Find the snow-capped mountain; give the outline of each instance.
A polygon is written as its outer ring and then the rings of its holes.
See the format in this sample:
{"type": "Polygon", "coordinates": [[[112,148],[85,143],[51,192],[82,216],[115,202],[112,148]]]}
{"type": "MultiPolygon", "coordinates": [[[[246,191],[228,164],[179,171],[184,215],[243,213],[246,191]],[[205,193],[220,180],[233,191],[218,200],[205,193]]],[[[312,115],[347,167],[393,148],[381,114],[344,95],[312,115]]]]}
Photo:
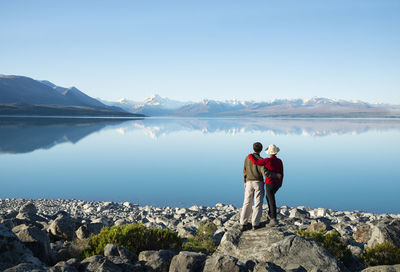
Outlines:
{"type": "Polygon", "coordinates": [[[222,101],[205,99],[198,102],[183,102],[161,97],[157,94],[146,99],[141,103],[126,103],[130,100],[123,99],[118,102],[110,102],[102,101],[103,103],[120,107],[133,113],[139,113],[151,116],[179,116],[202,117],[305,117],[383,117],[400,116],[400,106],[383,104],[372,104],[361,101],[352,101],[315,97],[308,99],[276,99],[261,102],[253,101],[229,100],[222,101]]]}
{"type": "Polygon", "coordinates": [[[193,102],[183,102],[162,97],[157,94],[155,94],[145,99],[143,102],[137,102],[124,98],[114,102],[111,101],[101,100],[104,104],[109,105],[116,106],[122,108],[127,111],[132,113],[147,112],[151,116],[163,116],[173,114],[173,112],[183,106],[193,102]]]}
{"type": "Polygon", "coordinates": [[[141,104],[136,105],[137,108],[145,106],[153,106],[162,107],[166,109],[176,109],[185,105],[186,104],[191,103],[189,102],[183,102],[175,100],[172,100],[168,98],[164,98],[158,95],[159,94],[155,94],[144,100],[145,101],[141,104]]]}

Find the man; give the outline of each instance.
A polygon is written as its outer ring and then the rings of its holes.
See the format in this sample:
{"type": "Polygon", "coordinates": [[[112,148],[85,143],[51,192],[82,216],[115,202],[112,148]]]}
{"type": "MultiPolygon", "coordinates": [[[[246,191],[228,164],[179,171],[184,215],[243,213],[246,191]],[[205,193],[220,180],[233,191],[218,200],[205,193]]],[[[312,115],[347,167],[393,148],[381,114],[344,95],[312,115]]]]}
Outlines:
{"type": "Polygon", "coordinates": [[[253,155],[249,153],[248,158],[256,165],[261,166],[265,166],[268,170],[281,175],[281,178],[276,178],[266,177],[265,181],[266,187],[267,202],[269,208],[269,212],[268,212],[270,220],[268,226],[275,226],[278,224],[277,219],[276,204],[275,195],[276,193],[282,185],[283,177],[283,165],[282,161],[278,158],[276,156],[280,149],[272,143],[265,151],[271,157],[263,159],[260,159],[253,155]]]}
{"type": "MultiPolygon", "coordinates": [[[[240,217],[241,230],[244,231],[249,230],[252,225],[253,230],[260,228],[260,220],[262,213],[262,209],[264,193],[264,187],[263,174],[268,178],[280,178],[280,175],[272,172],[267,169],[263,166],[258,166],[252,163],[247,155],[244,164],[243,173],[243,177],[245,186],[245,190],[244,199],[242,210],[240,217]],[[252,209],[253,199],[255,203],[254,210],[252,209]],[[250,221],[250,215],[252,215],[251,218],[251,224],[250,221]]],[[[258,159],[262,159],[259,155],[263,148],[262,143],[257,142],[253,144],[254,153],[252,155],[258,159]]]]}

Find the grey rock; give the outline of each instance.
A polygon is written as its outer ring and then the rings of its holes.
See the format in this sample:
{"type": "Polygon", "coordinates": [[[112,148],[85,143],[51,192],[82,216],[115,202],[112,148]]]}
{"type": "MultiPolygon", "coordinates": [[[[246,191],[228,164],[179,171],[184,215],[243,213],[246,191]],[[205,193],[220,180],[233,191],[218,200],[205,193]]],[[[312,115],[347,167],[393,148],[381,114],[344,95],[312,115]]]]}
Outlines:
{"type": "Polygon", "coordinates": [[[347,247],[351,252],[354,256],[360,256],[364,249],[365,249],[365,245],[363,243],[359,243],[355,241],[349,241],[347,247]]]}
{"type": "Polygon", "coordinates": [[[372,228],[370,238],[368,241],[367,246],[369,247],[373,246],[377,244],[383,243],[386,241],[395,245],[400,248],[400,220],[398,219],[385,219],[381,221],[380,221],[372,228]]]}
{"type": "Polygon", "coordinates": [[[124,270],[117,265],[113,263],[103,256],[96,255],[87,258],[82,261],[81,264],[84,269],[87,269],[84,271],[103,272],[121,272],[124,270]]]}
{"type": "Polygon", "coordinates": [[[128,224],[128,221],[124,219],[119,219],[115,221],[114,225],[118,226],[128,224]]]}
{"type": "Polygon", "coordinates": [[[77,229],[75,233],[76,237],[81,240],[89,238],[94,235],[99,234],[101,230],[104,226],[102,223],[91,223],[87,224],[84,224],[77,229]]]}
{"type": "Polygon", "coordinates": [[[4,270],[4,272],[28,272],[26,271],[35,272],[47,272],[47,269],[43,266],[30,263],[22,263],[15,266],[4,270]]]}
{"type": "Polygon", "coordinates": [[[396,264],[398,265],[386,265],[370,267],[366,269],[362,270],[362,272],[400,272],[400,264],[396,264]]]}
{"type": "Polygon", "coordinates": [[[139,261],[143,261],[146,262],[146,266],[147,266],[151,267],[154,271],[159,272],[167,272],[169,271],[169,267],[173,257],[176,255],[173,251],[169,250],[163,250],[155,251],[151,250],[149,251],[144,251],[140,252],[139,257],[139,261]]]}
{"type": "Polygon", "coordinates": [[[266,249],[267,260],[275,263],[288,270],[293,266],[297,267],[300,266],[304,267],[307,271],[312,270],[319,270],[328,272],[331,271],[348,271],[345,267],[334,258],[328,251],[313,240],[307,240],[300,236],[290,235],[281,241],[266,249]]]}
{"type": "Polygon", "coordinates": [[[325,223],[321,221],[313,223],[312,224],[308,226],[307,230],[314,232],[325,231],[333,228],[330,227],[330,226],[325,223]]]}
{"type": "Polygon", "coordinates": [[[0,271],[14,266],[23,263],[28,263],[40,266],[42,265],[41,261],[33,256],[32,257],[32,252],[23,245],[16,235],[2,224],[0,224],[0,271]]]}
{"type": "Polygon", "coordinates": [[[218,255],[213,255],[206,260],[203,272],[246,272],[247,270],[246,266],[242,263],[240,263],[238,259],[234,257],[225,255],[224,256],[218,255]]]}
{"type": "Polygon", "coordinates": [[[34,226],[19,225],[13,228],[12,230],[17,236],[22,243],[32,251],[33,255],[40,259],[42,261],[48,264],[52,262],[53,258],[51,256],[50,245],[50,241],[47,233],[34,226]]]}
{"type": "Polygon", "coordinates": [[[305,218],[309,216],[309,213],[303,210],[295,208],[294,208],[290,210],[289,214],[289,218],[305,218]]]}
{"type": "Polygon", "coordinates": [[[35,205],[31,202],[28,202],[21,206],[20,210],[19,208],[19,212],[16,216],[16,219],[25,220],[31,221],[36,223],[39,222],[43,222],[47,220],[45,218],[38,215],[37,214],[37,209],[35,205]]]}
{"type": "Polygon", "coordinates": [[[194,227],[186,226],[178,226],[176,230],[179,236],[183,238],[192,238],[196,235],[197,231],[198,230],[194,227]]]}
{"type": "Polygon", "coordinates": [[[19,214],[34,215],[38,214],[37,213],[37,209],[35,205],[31,202],[28,202],[21,206],[21,208],[19,210],[19,214]]]}
{"type": "Polygon", "coordinates": [[[59,262],[55,265],[53,267],[49,268],[48,272],[78,272],[78,270],[75,266],[71,265],[68,263],[64,261],[60,261],[62,262],[59,262]]]}
{"type": "Polygon", "coordinates": [[[215,232],[212,237],[212,239],[216,245],[219,245],[225,233],[225,230],[220,228],[218,228],[215,232]]]}
{"type": "Polygon", "coordinates": [[[15,225],[12,219],[4,219],[0,221],[0,223],[1,223],[6,227],[11,230],[15,225]]]}
{"type": "Polygon", "coordinates": [[[313,240],[307,240],[301,237],[285,231],[285,229],[275,227],[273,228],[262,228],[256,231],[248,231],[241,233],[236,227],[226,232],[216,252],[220,254],[236,257],[240,261],[245,262],[250,259],[254,259],[260,262],[271,262],[281,267],[286,270],[293,266],[303,266],[307,271],[318,269],[328,272],[332,271],[349,271],[321,246],[313,240]]]}
{"type": "Polygon", "coordinates": [[[170,265],[169,272],[201,272],[204,266],[204,263],[207,257],[207,255],[200,253],[189,252],[185,251],[181,251],[179,254],[173,257],[170,265]]]}
{"type": "Polygon", "coordinates": [[[115,263],[120,263],[120,260],[125,263],[128,262],[134,263],[138,260],[138,256],[134,253],[130,251],[129,250],[114,244],[107,244],[104,249],[104,256],[107,257],[115,263]],[[117,258],[111,258],[113,257],[119,257],[117,258]]]}
{"type": "Polygon", "coordinates": [[[62,239],[71,240],[74,238],[75,230],[75,222],[69,215],[65,215],[61,214],[50,224],[49,228],[49,232],[55,237],[59,239],[62,239]]]}
{"type": "Polygon", "coordinates": [[[286,272],[282,268],[272,263],[268,262],[263,262],[255,265],[253,272],[286,272]]]}

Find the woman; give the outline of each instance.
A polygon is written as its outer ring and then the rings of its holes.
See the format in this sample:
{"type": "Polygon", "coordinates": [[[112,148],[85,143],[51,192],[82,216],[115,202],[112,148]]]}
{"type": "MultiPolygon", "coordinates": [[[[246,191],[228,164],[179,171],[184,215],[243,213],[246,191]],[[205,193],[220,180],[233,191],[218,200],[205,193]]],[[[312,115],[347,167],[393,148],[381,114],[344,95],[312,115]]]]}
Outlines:
{"type": "Polygon", "coordinates": [[[274,226],[278,224],[277,219],[276,204],[275,195],[276,193],[282,185],[283,177],[283,165],[282,161],[275,155],[281,150],[273,144],[270,144],[268,148],[264,151],[271,157],[267,158],[258,160],[256,160],[251,153],[248,156],[252,163],[265,166],[268,170],[282,175],[281,179],[276,179],[265,177],[266,191],[266,197],[269,209],[268,213],[270,219],[269,226],[274,226]]]}

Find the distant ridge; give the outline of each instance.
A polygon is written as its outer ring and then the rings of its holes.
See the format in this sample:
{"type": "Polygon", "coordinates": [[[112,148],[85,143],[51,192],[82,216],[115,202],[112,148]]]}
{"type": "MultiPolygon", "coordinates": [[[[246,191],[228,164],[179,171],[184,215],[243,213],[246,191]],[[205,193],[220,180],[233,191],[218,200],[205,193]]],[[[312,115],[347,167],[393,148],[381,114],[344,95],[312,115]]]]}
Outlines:
{"type": "Polygon", "coordinates": [[[361,101],[352,101],[332,99],[320,97],[314,97],[310,99],[276,99],[265,102],[231,100],[221,101],[205,99],[199,102],[183,102],[161,97],[158,95],[153,95],[142,102],[136,102],[126,99],[122,99],[116,102],[101,101],[105,104],[123,107],[126,111],[143,114],[151,116],[171,116],[194,117],[302,117],[306,118],[315,117],[329,118],[340,117],[348,118],[359,117],[400,117],[400,106],[396,105],[382,104],[373,104],[361,101]]]}
{"type": "Polygon", "coordinates": [[[87,95],[75,87],[67,88],[58,86],[46,80],[40,81],[24,76],[6,75],[0,75],[0,115],[62,115],[66,114],[74,116],[84,115],[87,116],[122,116],[126,117],[131,116],[144,116],[141,114],[130,113],[118,107],[106,105],[95,99],[87,95]]]}

